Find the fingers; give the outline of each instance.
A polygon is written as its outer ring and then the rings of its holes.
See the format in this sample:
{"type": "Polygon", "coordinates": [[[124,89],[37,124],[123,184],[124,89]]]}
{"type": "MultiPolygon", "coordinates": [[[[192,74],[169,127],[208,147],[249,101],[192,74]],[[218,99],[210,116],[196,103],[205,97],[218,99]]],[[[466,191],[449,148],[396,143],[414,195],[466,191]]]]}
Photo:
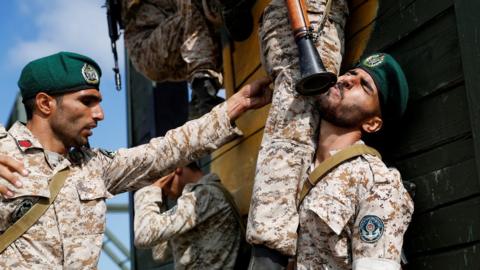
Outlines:
{"type": "Polygon", "coordinates": [[[3,178],[11,183],[15,186],[19,188],[23,185],[22,184],[20,180],[19,182],[18,176],[14,173],[17,173],[23,176],[27,176],[28,175],[28,171],[24,168],[23,163],[12,158],[7,156],[1,155],[0,156],[0,177],[3,178]]]}
{"type": "Polygon", "coordinates": [[[265,77],[254,82],[251,89],[251,96],[247,98],[247,103],[248,103],[247,107],[251,109],[257,109],[262,107],[271,102],[273,94],[273,87],[271,87],[271,81],[269,78],[265,77]]]}
{"type": "Polygon", "coordinates": [[[256,80],[249,84],[249,93],[248,97],[254,97],[252,96],[262,95],[265,90],[269,88],[268,87],[271,82],[271,80],[267,77],[263,77],[257,80],[256,80]]]}
{"type": "Polygon", "coordinates": [[[166,188],[172,181],[174,177],[175,173],[173,172],[169,174],[165,176],[164,176],[156,181],[154,184],[156,186],[162,188],[166,188]]]}
{"type": "Polygon", "coordinates": [[[5,186],[4,185],[0,185],[0,193],[3,197],[8,199],[14,196],[14,195],[13,191],[12,191],[5,186]]]}
{"type": "Polygon", "coordinates": [[[226,101],[227,107],[227,114],[230,120],[230,121],[234,121],[247,110],[259,108],[269,103],[271,99],[271,91],[268,87],[271,81],[268,77],[263,77],[248,84],[244,86],[235,94],[226,101]]]}

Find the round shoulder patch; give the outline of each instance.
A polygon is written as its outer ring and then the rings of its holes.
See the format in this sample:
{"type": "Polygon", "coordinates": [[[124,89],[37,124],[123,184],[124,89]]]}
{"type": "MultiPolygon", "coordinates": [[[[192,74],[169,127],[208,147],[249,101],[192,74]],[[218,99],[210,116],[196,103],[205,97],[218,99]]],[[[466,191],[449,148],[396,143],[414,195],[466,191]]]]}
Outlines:
{"type": "Polygon", "coordinates": [[[383,63],[385,56],[384,54],[375,54],[370,56],[363,61],[363,64],[368,67],[370,67],[372,68],[377,66],[383,63]]]}
{"type": "Polygon", "coordinates": [[[82,68],[82,73],[83,77],[87,83],[92,84],[98,84],[99,82],[99,76],[97,71],[94,67],[90,65],[85,63],[82,68]]]}
{"type": "Polygon", "coordinates": [[[384,230],[384,224],[382,220],[377,216],[373,215],[365,215],[361,220],[359,224],[359,227],[360,237],[363,242],[372,243],[376,242],[380,239],[383,234],[384,230]]]}

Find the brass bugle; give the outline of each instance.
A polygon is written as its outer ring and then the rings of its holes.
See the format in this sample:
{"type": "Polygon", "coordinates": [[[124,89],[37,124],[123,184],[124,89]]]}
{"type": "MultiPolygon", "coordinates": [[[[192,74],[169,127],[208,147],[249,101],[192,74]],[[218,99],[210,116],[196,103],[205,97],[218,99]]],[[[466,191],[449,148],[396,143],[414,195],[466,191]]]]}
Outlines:
{"type": "Polygon", "coordinates": [[[338,77],[334,73],[327,71],[313,42],[312,31],[308,17],[304,0],[285,0],[287,5],[288,13],[295,41],[299,51],[299,60],[300,64],[301,78],[296,85],[296,91],[302,95],[308,96],[320,94],[325,92],[336,83],[338,77]]]}

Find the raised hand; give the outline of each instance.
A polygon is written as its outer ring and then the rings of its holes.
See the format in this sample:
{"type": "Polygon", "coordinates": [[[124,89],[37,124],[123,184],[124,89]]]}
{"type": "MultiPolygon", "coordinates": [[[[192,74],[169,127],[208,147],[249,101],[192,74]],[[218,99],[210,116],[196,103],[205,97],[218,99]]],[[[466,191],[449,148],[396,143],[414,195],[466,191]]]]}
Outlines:
{"type": "Polygon", "coordinates": [[[244,86],[236,93],[226,101],[227,103],[227,113],[231,121],[235,120],[241,115],[248,110],[253,109],[257,109],[262,107],[271,102],[273,90],[269,86],[271,80],[266,77],[262,78],[254,81],[244,86]]]}

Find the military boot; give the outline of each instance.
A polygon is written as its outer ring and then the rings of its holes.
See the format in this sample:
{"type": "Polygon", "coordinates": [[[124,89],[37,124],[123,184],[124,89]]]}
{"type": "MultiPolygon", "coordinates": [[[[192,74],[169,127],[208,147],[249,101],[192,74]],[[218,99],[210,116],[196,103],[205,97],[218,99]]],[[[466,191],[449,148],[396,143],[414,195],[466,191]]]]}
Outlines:
{"type": "Polygon", "coordinates": [[[227,32],[231,38],[235,41],[242,41],[246,39],[251,35],[253,28],[253,18],[251,13],[251,9],[256,1],[254,0],[217,0],[220,4],[221,12],[223,23],[227,32]]]}
{"type": "Polygon", "coordinates": [[[194,79],[191,85],[192,91],[192,97],[191,101],[189,105],[189,120],[195,119],[200,117],[206,113],[210,112],[212,108],[224,101],[224,99],[217,96],[218,91],[220,87],[215,79],[206,77],[207,78],[198,78],[194,79]]]}

